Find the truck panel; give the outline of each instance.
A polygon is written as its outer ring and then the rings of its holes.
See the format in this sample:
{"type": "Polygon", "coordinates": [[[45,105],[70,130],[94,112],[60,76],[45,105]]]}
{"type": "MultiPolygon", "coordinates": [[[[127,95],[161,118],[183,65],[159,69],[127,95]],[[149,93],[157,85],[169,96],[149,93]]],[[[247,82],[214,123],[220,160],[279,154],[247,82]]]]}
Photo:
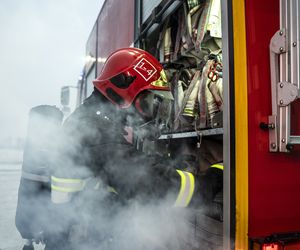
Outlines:
{"type": "MultiPolygon", "coordinates": [[[[298,197],[300,190],[300,156],[299,152],[285,153],[269,153],[269,133],[259,128],[260,122],[268,122],[268,116],[272,114],[271,101],[271,88],[269,56],[269,46],[270,40],[276,31],[279,30],[279,1],[268,0],[266,1],[252,0],[250,1],[245,1],[246,7],[247,58],[248,80],[248,113],[249,157],[249,236],[252,238],[266,236],[275,233],[296,231],[300,231],[300,202],[298,197]]],[[[299,130],[294,127],[294,131],[299,130]]]]}
{"type": "Polygon", "coordinates": [[[111,53],[117,49],[124,47],[128,47],[133,44],[134,34],[134,0],[124,0],[120,1],[116,0],[111,0],[105,2],[99,15],[97,20],[98,32],[97,57],[98,58],[96,74],[98,75],[102,68],[103,64],[105,60],[111,53]]]}
{"type": "Polygon", "coordinates": [[[94,65],[95,60],[97,57],[96,45],[97,43],[97,22],[96,22],[93,27],[86,44],[86,60],[85,71],[88,72],[90,71],[91,67],[95,66],[94,65]]]}

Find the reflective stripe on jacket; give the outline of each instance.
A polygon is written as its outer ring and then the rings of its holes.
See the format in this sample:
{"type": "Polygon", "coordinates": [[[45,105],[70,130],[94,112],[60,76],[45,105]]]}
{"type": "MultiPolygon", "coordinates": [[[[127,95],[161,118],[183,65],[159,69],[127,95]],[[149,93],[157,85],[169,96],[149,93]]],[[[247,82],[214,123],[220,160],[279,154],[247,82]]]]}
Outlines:
{"type": "Polygon", "coordinates": [[[189,204],[192,198],[194,192],[195,186],[195,180],[193,174],[190,173],[185,171],[177,170],[176,170],[179,175],[180,175],[181,179],[181,185],[180,190],[174,205],[176,207],[187,207],[189,204]]]}
{"type": "Polygon", "coordinates": [[[85,181],[81,179],[80,179],[58,178],[53,176],[51,176],[51,199],[53,203],[64,203],[69,202],[72,196],[72,194],[80,191],[83,190],[83,189],[85,185],[85,181]]]}
{"type": "Polygon", "coordinates": [[[224,169],[223,163],[217,163],[219,164],[214,164],[209,167],[214,168],[216,168],[221,170],[225,170],[224,169]]]}

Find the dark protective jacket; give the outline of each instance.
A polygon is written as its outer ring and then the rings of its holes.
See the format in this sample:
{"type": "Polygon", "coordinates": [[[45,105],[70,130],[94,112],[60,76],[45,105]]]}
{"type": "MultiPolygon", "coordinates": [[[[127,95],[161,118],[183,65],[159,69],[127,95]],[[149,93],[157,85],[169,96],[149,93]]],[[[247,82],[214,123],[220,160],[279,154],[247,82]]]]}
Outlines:
{"type": "MultiPolygon", "coordinates": [[[[185,207],[190,204],[201,204],[205,200],[210,201],[219,190],[219,174],[211,178],[217,178],[209,188],[207,194],[200,194],[199,189],[206,182],[199,180],[204,177],[196,177],[191,173],[176,169],[173,162],[156,155],[146,155],[136,150],[133,144],[128,143],[128,135],[125,129],[125,116],[113,106],[105,101],[100,93],[95,90],[91,96],[64,122],[57,152],[56,163],[53,169],[51,185],[54,217],[52,222],[54,226],[49,232],[48,250],[51,244],[59,244],[61,248],[69,240],[77,243],[74,249],[80,249],[79,245],[88,243],[90,248],[101,245],[104,249],[120,249],[120,242],[131,241],[131,245],[128,249],[145,247],[145,239],[138,243],[135,234],[120,230],[120,228],[132,227],[131,219],[124,219],[123,215],[138,216],[136,208],[139,207],[138,212],[145,211],[149,212],[148,208],[169,207],[175,206],[180,207],[185,207]],[[118,235],[126,235],[126,240],[119,238],[118,235]]],[[[71,249],[70,244],[64,249],[71,249]]],[[[123,244],[122,249],[127,249],[123,244]]]]}
{"type": "MultiPolygon", "coordinates": [[[[102,182],[116,190],[120,197],[127,199],[131,198],[142,193],[146,193],[146,196],[152,195],[162,197],[175,184],[173,176],[180,177],[173,168],[171,170],[167,163],[162,162],[161,158],[157,156],[150,156],[136,150],[133,144],[128,143],[126,139],[127,133],[124,126],[124,117],[121,112],[117,112],[111,104],[104,103],[102,95],[99,92],[96,91],[64,122],[62,134],[59,144],[56,167],[53,176],[60,178],[74,178],[87,179],[93,177],[100,177],[102,182]],[[156,189],[157,185],[153,182],[160,182],[159,189],[156,189]],[[161,166],[157,168],[158,162],[161,166]],[[151,176],[156,178],[148,178],[151,176]]],[[[176,189],[180,187],[180,183],[176,189]]]]}

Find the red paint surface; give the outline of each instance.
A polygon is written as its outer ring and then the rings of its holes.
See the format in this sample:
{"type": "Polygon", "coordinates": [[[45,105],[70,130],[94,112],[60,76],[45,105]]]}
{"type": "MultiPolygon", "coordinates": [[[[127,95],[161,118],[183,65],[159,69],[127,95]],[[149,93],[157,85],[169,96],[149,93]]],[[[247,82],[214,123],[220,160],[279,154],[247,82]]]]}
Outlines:
{"type": "MultiPolygon", "coordinates": [[[[268,117],[271,113],[271,90],[269,62],[269,43],[272,36],[279,28],[279,0],[245,0],[246,14],[247,54],[248,94],[248,117],[249,139],[249,237],[256,237],[265,236],[275,233],[295,231],[300,231],[300,155],[299,151],[291,154],[279,153],[270,153],[268,149],[268,131],[262,131],[259,127],[259,123],[263,121],[267,123],[268,117]]],[[[299,131],[300,122],[297,120],[293,122],[293,131],[299,131]]],[[[298,107],[292,111],[300,114],[299,104],[298,107]]]]}

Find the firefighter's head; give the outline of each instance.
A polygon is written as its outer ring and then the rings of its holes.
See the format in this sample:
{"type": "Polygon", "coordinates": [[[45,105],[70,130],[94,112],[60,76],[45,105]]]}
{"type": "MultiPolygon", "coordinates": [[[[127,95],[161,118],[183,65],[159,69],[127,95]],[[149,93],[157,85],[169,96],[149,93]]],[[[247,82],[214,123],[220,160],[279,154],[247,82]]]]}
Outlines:
{"type": "Polygon", "coordinates": [[[139,113],[145,118],[152,119],[156,114],[161,99],[168,98],[172,98],[171,94],[165,73],[161,65],[154,56],[143,50],[135,48],[124,48],[116,51],[108,57],[98,78],[93,81],[95,88],[101,92],[108,100],[122,109],[127,109],[134,106],[139,113]]]}

